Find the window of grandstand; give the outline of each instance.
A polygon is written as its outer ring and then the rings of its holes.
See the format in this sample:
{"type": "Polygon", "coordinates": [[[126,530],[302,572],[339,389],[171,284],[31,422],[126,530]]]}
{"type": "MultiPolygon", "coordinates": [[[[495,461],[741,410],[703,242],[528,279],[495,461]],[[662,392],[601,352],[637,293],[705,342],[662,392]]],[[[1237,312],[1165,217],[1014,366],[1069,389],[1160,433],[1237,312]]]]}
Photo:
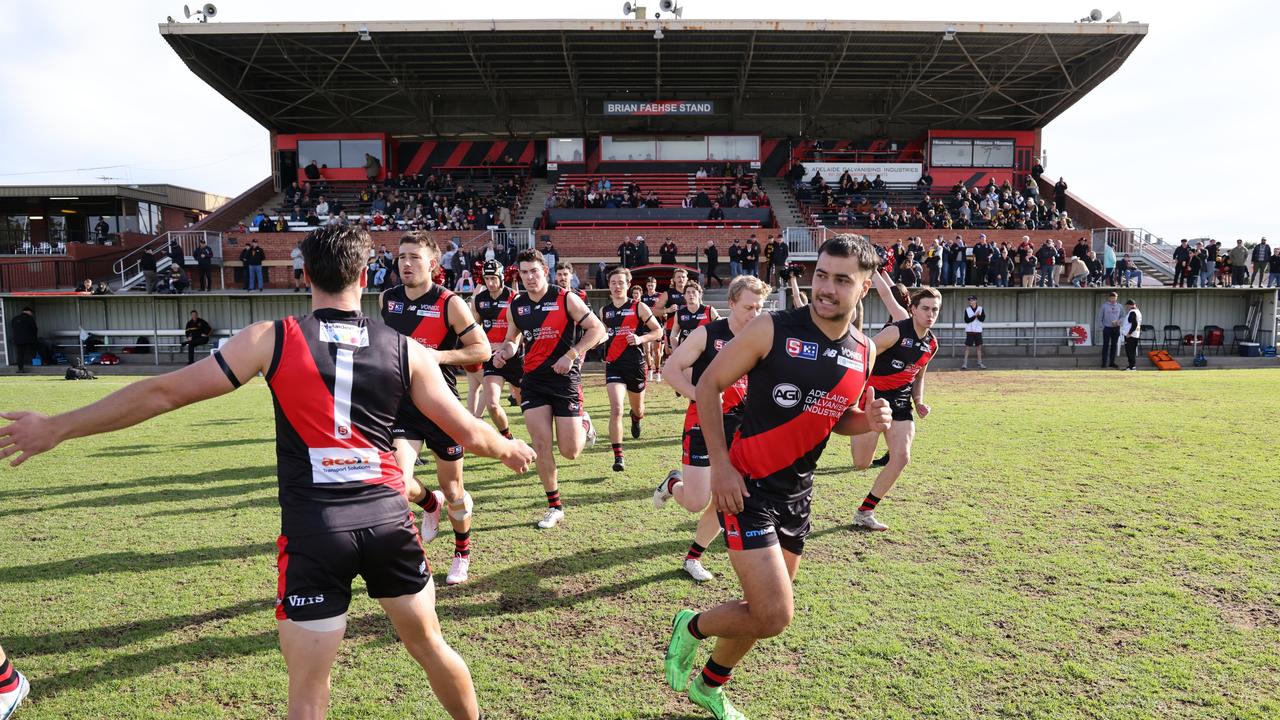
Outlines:
{"type": "Polygon", "coordinates": [[[145,202],[138,202],[137,207],[137,224],[139,232],[147,234],[156,234],[161,223],[161,208],[157,205],[145,202]]]}
{"type": "Polygon", "coordinates": [[[931,140],[930,155],[930,164],[936,167],[1014,167],[1015,140],[1010,139],[971,139],[935,138],[931,140]]]}
{"type": "Polygon", "coordinates": [[[314,161],[320,166],[327,166],[331,168],[363,168],[366,163],[366,154],[374,157],[381,163],[383,159],[383,148],[382,141],[377,139],[349,139],[345,140],[298,140],[297,147],[300,165],[304,167],[314,161]]]}
{"type": "Polygon", "coordinates": [[[760,137],[755,135],[705,136],[696,135],[676,136],[601,136],[601,159],[605,161],[645,161],[686,162],[716,160],[727,161],[759,161],[760,137]]]}
{"type": "Polygon", "coordinates": [[[760,137],[752,135],[738,135],[716,136],[708,136],[708,159],[715,160],[744,161],[759,161],[760,137]]]}
{"type": "Polygon", "coordinates": [[[559,163],[580,163],[584,161],[584,140],[580,138],[550,138],[548,142],[548,161],[559,163]]]}

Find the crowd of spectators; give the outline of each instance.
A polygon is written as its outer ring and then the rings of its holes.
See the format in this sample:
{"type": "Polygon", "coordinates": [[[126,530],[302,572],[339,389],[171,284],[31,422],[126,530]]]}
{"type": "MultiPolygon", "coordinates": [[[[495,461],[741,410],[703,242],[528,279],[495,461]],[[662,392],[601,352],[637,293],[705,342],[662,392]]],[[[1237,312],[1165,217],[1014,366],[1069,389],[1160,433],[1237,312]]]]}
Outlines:
{"type": "Polygon", "coordinates": [[[1280,253],[1274,252],[1265,236],[1259,243],[1249,247],[1239,238],[1233,247],[1225,249],[1222,242],[1216,240],[1198,241],[1193,245],[1184,238],[1173,252],[1175,287],[1280,287],[1280,253]]]}
{"type": "MultiPolygon", "coordinates": [[[[657,192],[651,188],[647,189],[635,180],[615,183],[607,176],[581,185],[557,188],[548,199],[548,208],[563,209],[654,208],[664,208],[663,201],[657,192]]],[[[719,189],[710,193],[703,189],[687,193],[681,200],[679,208],[706,208],[710,209],[768,207],[770,200],[753,175],[742,175],[727,180],[720,185],[719,189]]]]}
{"type": "Polygon", "coordinates": [[[1109,244],[1101,258],[1092,250],[1088,239],[1081,236],[1069,251],[1060,240],[1046,239],[1038,246],[1026,235],[1018,244],[990,241],[984,233],[973,246],[967,246],[959,234],[949,242],[940,235],[928,242],[915,235],[880,249],[892,279],[909,287],[932,286],[1058,287],[1093,287],[1107,285],[1141,285],[1142,276],[1126,253],[1119,259],[1109,244]]]}
{"type": "Polygon", "coordinates": [[[260,232],[283,232],[295,228],[302,230],[328,225],[358,224],[371,231],[446,230],[483,230],[491,227],[508,228],[513,225],[513,215],[519,212],[526,178],[516,175],[494,180],[491,186],[479,188],[473,182],[464,182],[445,173],[389,176],[381,183],[372,183],[362,188],[354,198],[344,201],[335,188],[321,181],[294,183],[284,192],[284,211],[274,215],[261,208],[252,221],[253,228],[260,232]]]}
{"type": "Polygon", "coordinates": [[[809,212],[824,224],[839,227],[886,229],[991,229],[1072,231],[1076,226],[1066,210],[1066,183],[1060,179],[1053,198],[1042,198],[1036,179],[1028,174],[1016,187],[1009,179],[998,185],[991,179],[983,186],[970,187],[959,181],[943,196],[933,196],[932,178],[927,170],[912,188],[890,186],[878,175],[872,180],[865,175],[856,180],[847,170],[835,183],[830,183],[817,172],[809,181],[797,181],[795,187],[798,200],[809,205],[809,212]],[[902,198],[912,198],[904,205],[902,198]]]}

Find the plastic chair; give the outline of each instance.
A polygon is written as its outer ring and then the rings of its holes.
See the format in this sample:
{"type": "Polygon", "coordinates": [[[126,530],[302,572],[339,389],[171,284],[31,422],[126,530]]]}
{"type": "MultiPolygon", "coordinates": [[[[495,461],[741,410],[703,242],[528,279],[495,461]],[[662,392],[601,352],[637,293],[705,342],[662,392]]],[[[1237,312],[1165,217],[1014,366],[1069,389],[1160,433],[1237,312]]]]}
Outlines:
{"type": "Polygon", "coordinates": [[[1237,324],[1233,326],[1231,333],[1231,350],[1233,355],[1238,355],[1240,351],[1240,342],[1253,342],[1252,332],[1247,325],[1237,324]]]}
{"type": "Polygon", "coordinates": [[[1169,351],[1173,354],[1181,354],[1183,343],[1183,334],[1179,325],[1173,324],[1168,324],[1163,327],[1163,349],[1169,351]]]}
{"type": "Polygon", "coordinates": [[[1203,329],[1203,342],[1202,346],[1204,354],[1208,354],[1210,350],[1215,348],[1220,355],[1224,348],[1224,329],[1216,325],[1205,325],[1203,329]]]}
{"type": "Polygon", "coordinates": [[[1157,336],[1153,325],[1144,324],[1140,326],[1139,343],[1138,342],[1139,351],[1145,345],[1148,350],[1155,349],[1157,336]]]}

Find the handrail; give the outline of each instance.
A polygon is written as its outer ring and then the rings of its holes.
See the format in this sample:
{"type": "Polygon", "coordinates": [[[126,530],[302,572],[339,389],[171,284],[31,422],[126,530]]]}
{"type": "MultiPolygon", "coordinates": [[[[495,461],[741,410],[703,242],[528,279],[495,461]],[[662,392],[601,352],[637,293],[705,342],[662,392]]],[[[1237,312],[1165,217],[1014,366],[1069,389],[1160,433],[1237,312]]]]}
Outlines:
{"type": "Polygon", "coordinates": [[[1095,251],[1101,254],[1109,242],[1118,256],[1127,253],[1134,259],[1141,259],[1171,275],[1174,273],[1175,265],[1172,254],[1176,248],[1159,237],[1142,228],[1111,228],[1096,228],[1092,232],[1092,243],[1095,251]]]}
{"type": "Polygon", "coordinates": [[[182,248],[184,256],[192,256],[199,242],[204,239],[213,250],[215,263],[221,264],[223,259],[223,236],[221,232],[197,230],[178,230],[163,233],[116,260],[112,267],[113,274],[118,275],[122,286],[141,273],[141,259],[144,252],[151,253],[160,248],[166,248],[175,242],[182,248]]]}

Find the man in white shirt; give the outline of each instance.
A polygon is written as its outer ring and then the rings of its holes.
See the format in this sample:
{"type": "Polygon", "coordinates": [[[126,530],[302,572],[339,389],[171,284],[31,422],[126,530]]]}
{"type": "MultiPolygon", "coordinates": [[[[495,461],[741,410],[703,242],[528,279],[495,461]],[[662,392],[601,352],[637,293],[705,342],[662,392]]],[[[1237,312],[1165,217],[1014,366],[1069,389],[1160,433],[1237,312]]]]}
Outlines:
{"type": "Polygon", "coordinates": [[[304,286],[309,293],[310,288],[303,270],[304,266],[303,253],[301,247],[303,242],[299,241],[291,251],[290,255],[292,263],[294,285],[295,283],[294,292],[298,292],[302,290],[304,286]]]}
{"type": "Polygon", "coordinates": [[[963,363],[960,370],[968,370],[968,361],[971,348],[975,348],[977,357],[977,368],[986,369],[983,359],[983,323],[985,319],[985,309],[978,304],[978,299],[976,295],[971,295],[967,297],[968,305],[964,308],[966,337],[963,363]]]}
{"type": "Polygon", "coordinates": [[[1141,313],[1133,299],[1128,299],[1125,304],[1126,310],[1121,326],[1121,334],[1124,339],[1128,365],[1124,370],[1131,371],[1136,371],[1136,355],[1141,331],[1142,319],[1141,313]]]}

